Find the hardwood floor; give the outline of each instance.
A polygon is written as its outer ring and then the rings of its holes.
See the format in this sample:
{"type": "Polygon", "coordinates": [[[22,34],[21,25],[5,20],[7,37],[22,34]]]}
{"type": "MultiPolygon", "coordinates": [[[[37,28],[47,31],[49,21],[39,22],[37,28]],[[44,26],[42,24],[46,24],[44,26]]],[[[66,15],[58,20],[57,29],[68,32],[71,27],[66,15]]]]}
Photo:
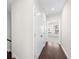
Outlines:
{"type": "Polygon", "coordinates": [[[61,49],[61,45],[54,43],[52,43],[48,42],[50,43],[46,42],[46,44],[41,53],[38,59],[67,59],[67,57],[64,52],[62,48],[61,49]]]}

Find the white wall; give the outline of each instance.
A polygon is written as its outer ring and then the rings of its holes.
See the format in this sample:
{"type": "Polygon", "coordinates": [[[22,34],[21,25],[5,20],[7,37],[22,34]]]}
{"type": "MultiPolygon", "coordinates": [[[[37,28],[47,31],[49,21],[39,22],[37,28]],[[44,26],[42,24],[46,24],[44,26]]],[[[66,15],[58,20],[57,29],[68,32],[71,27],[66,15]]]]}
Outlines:
{"type": "MultiPolygon", "coordinates": [[[[11,13],[10,15],[9,11],[7,11],[7,37],[10,41],[11,39],[11,13]]],[[[7,51],[11,51],[10,48],[10,43],[11,42],[7,41],[7,51]]]]}
{"type": "Polygon", "coordinates": [[[33,52],[32,54],[33,50],[33,25],[32,27],[33,23],[33,11],[32,13],[33,9],[33,1],[31,0],[14,0],[12,6],[12,54],[14,58],[16,55],[16,59],[32,59],[33,57],[33,52]]]}
{"type": "Polygon", "coordinates": [[[70,7],[71,9],[70,5],[70,1],[71,0],[67,1],[64,7],[62,15],[62,44],[65,50],[68,55],[68,58],[71,59],[71,34],[70,36],[71,32],[70,34],[71,30],[71,25],[70,27],[71,23],[71,14],[70,16],[71,12],[71,11],[70,7]]]}
{"type": "Polygon", "coordinates": [[[10,39],[11,39],[11,8],[12,0],[7,0],[7,38],[10,39]]]}
{"type": "Polygon", "coordinates": [[[10,39],[11,39],[11,15],[8,11],[7,13],[7,38],[10,39]]]}

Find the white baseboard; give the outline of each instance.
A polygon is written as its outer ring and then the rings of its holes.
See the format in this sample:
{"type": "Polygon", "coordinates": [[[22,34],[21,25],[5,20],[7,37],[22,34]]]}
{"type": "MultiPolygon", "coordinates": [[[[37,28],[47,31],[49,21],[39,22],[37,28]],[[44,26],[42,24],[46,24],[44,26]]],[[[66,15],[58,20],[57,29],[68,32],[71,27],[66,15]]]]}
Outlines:
{"type": "Polygon", "coordinates": [[[70,58],[67,53],[63,46],[61,45],[62,48],[64,52],[68,59],[70,59],[70,58]]]}

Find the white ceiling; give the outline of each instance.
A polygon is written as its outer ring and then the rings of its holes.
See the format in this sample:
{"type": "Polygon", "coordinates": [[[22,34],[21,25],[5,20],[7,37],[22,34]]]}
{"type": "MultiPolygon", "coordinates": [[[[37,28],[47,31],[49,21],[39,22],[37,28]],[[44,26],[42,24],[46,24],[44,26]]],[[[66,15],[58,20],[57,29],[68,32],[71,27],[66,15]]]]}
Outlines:
{"type": "MultiPolygon", "coordinates": [[[[46,13],[46,15],[53,14],[55,14],[61,12],[62,9],[64,5],[65,1],[66,0],[35,0],[37,4],[42,11],[46,13]]],[[[11,7],[12,0],[7,0],[7,4],[8,12],[12,11],[11,10],[10,11],[11,7]]]]}
{"type": "Polygon", "coordinates": [[[64,5],[65,1],[66,0],[36,0],[38,5],[41,9],[41,10],[47,14],[47,15],[51,14],[55,14],[60,12],[62,9],[64,5]]]}

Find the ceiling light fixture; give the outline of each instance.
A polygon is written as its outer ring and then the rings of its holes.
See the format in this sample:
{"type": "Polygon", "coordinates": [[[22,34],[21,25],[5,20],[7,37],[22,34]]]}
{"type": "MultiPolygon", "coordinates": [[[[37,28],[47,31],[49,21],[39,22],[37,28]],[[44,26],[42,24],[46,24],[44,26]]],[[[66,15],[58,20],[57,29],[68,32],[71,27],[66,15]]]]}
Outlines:
{"type": "Polygon", "coordinates": [[[51,8],[52,11],[55,11],[55,8],[51,8]]]}

